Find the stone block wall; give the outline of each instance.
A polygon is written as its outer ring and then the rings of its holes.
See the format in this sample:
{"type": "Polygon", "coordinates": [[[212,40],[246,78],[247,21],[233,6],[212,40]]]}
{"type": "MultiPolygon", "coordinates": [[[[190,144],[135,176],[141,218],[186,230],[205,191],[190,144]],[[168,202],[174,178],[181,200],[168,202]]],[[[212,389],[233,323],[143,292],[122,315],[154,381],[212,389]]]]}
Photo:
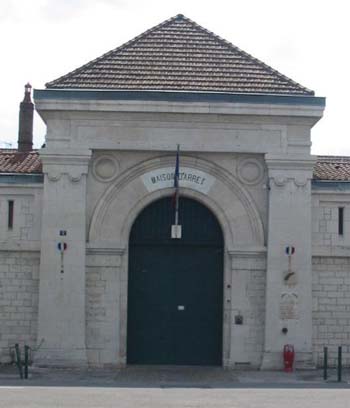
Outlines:
{"type": "Polygon", "coordinates": [[[314,359],[318,367],[323,364],[323,351],[324,345],[328,347],[329,362],[332,366],[336,364],[337,352],[338,345],[343,347],[343,364],[350,367],[350,257],[315,256],[313,259],[313,283],[312,287],[313,307],[313,341],[314,359]]]}
{"type": "Polygon", "coordinates": [[[339,195],[336,191],[321,195],[323,194],[313,192],[312,201],[312,242],[313,246],[333,247],[336,246],[350,246],[350,204],[348,194],[339,195]],[[339,207],[344,209],[343,218],[343,234],[339,234],[338,226],[339,207]]]}
{"type": "MultiPolygon", "coordinates": [[[[265,329],[266,279],[266,262],[265,255],[252,256],[239,256],[239,254],[232,254],[232,274],[230,283],[232,288],[230,298],[225,300],[231,304],[231,317],[230,328],[231,332],[230,347],[230,355],[228,365],[233,368],[248,367],[260,367],[263,353],[265,329]],[[238,314],[243,316],[243,325],[236,324],[235,318],[238,314]]],[[[228,310],[226,307],[225,315],[228,310]]]]}
{"type": "Polygon", "coordinates": [[[40,241],[41,221],[41,202],[42,186],[40,185],[35,187],[26,187],[26,189],[16,186],[11,186],[5,188],[1,187],[0,202],[0,241],[19,242],[19,241],[28,242],[28,240],[33,241],[40,241]],[[8,229],[8,203],[10,199],[14,202],[13,215],[13,227],[8,229]]]}
{"type": "Polygon", "coordinates": [[[31,252],[20,251],[4,251],[0,250],[0,363],[6,363],[11,362],[14,344],[18,343],[22,346],[26,344],[32,347],[36,346],[38,307],[39,275],[39,269],[40,253],[35,251],[31,252]]]}
{"type": "Polygon", "coordinates": [[[249,328],[248,335],[244,347],[246,352],[250,355],[254,365],[259,365],[261,361],[264,346],[265,314],[266,272],[265,270],[251,270],[247,285],[247,294],[249,306],[249,311],[247,317],[247,324],[249,328]]]}
{"type": "Polygon", "coordinates": [[[88,363],[92,366],[117,365],[120,363],[120,355],[119,351],[120,343],[120,294],[121,290],[120,283],[120,257],[107,255],[97,256],[89,255],[87,260],[88,264],[86,271],[86,342],[88,363]]]}

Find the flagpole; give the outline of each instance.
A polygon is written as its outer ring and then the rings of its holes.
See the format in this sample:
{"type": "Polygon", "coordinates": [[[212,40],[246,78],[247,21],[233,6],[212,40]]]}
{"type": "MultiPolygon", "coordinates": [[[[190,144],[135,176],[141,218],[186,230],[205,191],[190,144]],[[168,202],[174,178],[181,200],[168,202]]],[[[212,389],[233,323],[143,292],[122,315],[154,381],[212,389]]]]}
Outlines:
{"type": "Polygon", "coordinates": [[[174,175],[174,185],[175,191],[173,197],[174,200],[175,198],[175,202],[173,202],[173,206],[175,203],[175,222],[176,223],[171,226],[171,238],[176,239],[181,239],[182,235],[182,228],[179,224],[179,171],[179,156],[180,146],[178,143],[177,148],[176,157],[176,161],[174,175]]]}
{"type": "Polygon", "coordinates": [[[179,149],[180,145],[178,143],[177,148],[176,166],[175,173],[176,182],[175,201],[175,225],[178,226],[179,218],[179,149]]]}

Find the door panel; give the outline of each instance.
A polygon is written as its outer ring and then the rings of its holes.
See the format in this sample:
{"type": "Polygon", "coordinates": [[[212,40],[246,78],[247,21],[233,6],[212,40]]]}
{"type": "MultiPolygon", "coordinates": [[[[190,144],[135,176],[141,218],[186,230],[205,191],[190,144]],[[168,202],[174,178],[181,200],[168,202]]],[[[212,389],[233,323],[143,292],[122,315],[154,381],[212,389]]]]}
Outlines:
{"type": "MultiPolygon", "coordinates": [[[[188,236],[192,239],[174,240],[165,239],[164,230],[167,226],[170,233],[171,212],[158,205],[162,210],[162,217],[149,211],[144,224],[152,225],[151,235],[155,238],[154,230],[160,231],[160,239],[154,239],[152,245],[149,239],[145,239],[143,243],[139,233],[134,242],[130,241],[129,254],[128,317],[128,333],[127,356],[128,363],[155,364],[221,365],[222,355],[222,325],[223,255],[222,241],[214,238],[219,236],[217,229],[213,229],[213,216],[209,211],[198,203],[188,200],[187,209],[192,210],[186,212],[186,204],[182,198],[182,219],[187,220],[188,236]],[[200,206],[202,216],[207,212],[211,215],[209,226],[205,224],[209,217],[200,218],[195,210],[196,205],[200,206]],[[201,239],[195,243],[192,238],[199,234],[198,230],[201,230],[201,239]],[[153,218],[159,225],[152,224],[149,218],[153,218]],[[193,218],[187,216],[194,213],[198,215],[193,218]],[[214,237],[210,236],[211,229],[214,237]]],[[[143,229],[149,238],[149,231],[143,229]]]]}

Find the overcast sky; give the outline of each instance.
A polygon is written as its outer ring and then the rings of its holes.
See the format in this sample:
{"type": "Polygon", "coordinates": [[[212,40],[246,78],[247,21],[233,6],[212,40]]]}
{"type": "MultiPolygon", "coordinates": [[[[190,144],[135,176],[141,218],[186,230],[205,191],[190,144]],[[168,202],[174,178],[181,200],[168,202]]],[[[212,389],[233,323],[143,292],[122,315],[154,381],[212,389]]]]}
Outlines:
{"type": "MultiPolygon", "coordinates": [[[[1,0],[0,15],[1,60],[0,141],[16,145],[18,129],[18,106],[23,97],[24,84],[29,81],[36,89],[42,89],[46,83],[76,68],[127,41],[146,30],[177,14],[181,13],[305,86],[315,91],[317,96],[326,96],[327,104],[324,117],[312,130],[313,153],[350,155],[350,132],[348,124],[350,113],[350,55],[349,50],[350,32],[348,0],[210,0],[178,0],[174,1],[160,0],[1,0]]],[[[39,147],[45,140],[45,125],[36,114],[34,132],[35,146],[39,147]]]]}

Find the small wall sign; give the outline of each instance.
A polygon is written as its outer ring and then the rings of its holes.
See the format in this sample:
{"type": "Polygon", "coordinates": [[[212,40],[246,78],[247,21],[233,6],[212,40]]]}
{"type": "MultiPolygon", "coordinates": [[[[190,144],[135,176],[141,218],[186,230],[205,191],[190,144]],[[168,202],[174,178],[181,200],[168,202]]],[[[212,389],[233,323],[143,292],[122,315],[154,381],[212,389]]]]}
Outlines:
{"type": "MultiPolygon", "coordinates": [[[[207,194],[214,184],[216,179],[209,174],[196,169],[185,167],[180,167],[179,176],[179,186],[192,189],[207,194]]],[[[143,183],[148,191],[151,192],[161,189],[174,187],[174,167],[168,167],[151,171],[146,173],[141,176],[143,183]]]]}
{"type": "Polygon", "coordinates": [[[67,248],[67,244],[64,242],[59,242],[57,245],[58,250],[61,252],[65,251],[67,248]]]}
{"type": "Polygon", "coordinates": [[[285,249],[286,255],[289,256],[294,255],[295,251],[295,247],[293,246],[287,246],[285,249]]]}

